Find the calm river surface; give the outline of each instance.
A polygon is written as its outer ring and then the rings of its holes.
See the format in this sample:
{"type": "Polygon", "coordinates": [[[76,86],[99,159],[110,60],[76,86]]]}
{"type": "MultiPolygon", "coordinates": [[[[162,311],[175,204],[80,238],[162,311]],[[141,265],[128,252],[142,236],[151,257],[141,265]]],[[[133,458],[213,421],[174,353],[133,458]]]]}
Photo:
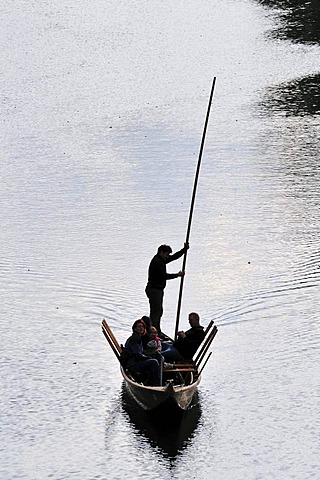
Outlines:
{"type": "MultiPolygon", "coordinates": [[[[1,6],[1,99],[0,120],[1,138],[1,258],[1,331],[0,480],[76,480],[149,478],[187,480],[278,480],[320,479],[320,368],[320,159],[319,42],[281,36],[281,22],[286,21],[275,1],[225,0],[183,1],[62,0],[50,1],[3,0],[1,6]],[[137,410],[124,391],[117,362],[100,331],[101,319],[106,318],[121,343],[129,335],[132,322],[149,311],[144,291],[148,264],[160,243],[169,243],[175,251],[182,247],[185,237],[194,176],[212,77],[217,79],[193,219],[185,282],[180,327],[186,329],[188,312],[198,311],[205,326],[213,318],[219,329],[199,390],[199,404],[179,423],[175,417],[153,418],[137,410]]],[[[166,289],[163,325],[168,334],[173,334],[179,283],[172,280],[166,289]]],[[[169,271],[181,268],[178,260],[169,271]]]]}

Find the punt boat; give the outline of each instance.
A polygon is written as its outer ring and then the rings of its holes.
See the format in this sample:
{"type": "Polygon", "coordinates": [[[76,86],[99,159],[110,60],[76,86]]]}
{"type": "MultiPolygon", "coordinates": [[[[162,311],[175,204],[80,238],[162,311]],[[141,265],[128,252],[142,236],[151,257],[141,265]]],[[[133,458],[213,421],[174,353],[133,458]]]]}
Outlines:
{"type": "Polygon", "coordinates": [[[176,362],[169,367],[163,368],[162,377],[162,385],[156,386],[150,386],[143,383],[143,379],[138,376],[133,377],[130,373],[121,363],[122,346],[118,342],[110,327],[104,318],[102,324],[102,331],[119,362],[121,374],[128,390],[137,404],[145,410],[152,410],[161,405],[166,406],[173,405],[182,410],[186,410],[190,408],[195,397],[195,394],[201,381],[201,373],[208,361],[212,353],[209,349],[214,338],[218,330],[213,321],[210,322],[205,331],[205,337],[194,357],[191,361],[182,361],[176,362]]]}

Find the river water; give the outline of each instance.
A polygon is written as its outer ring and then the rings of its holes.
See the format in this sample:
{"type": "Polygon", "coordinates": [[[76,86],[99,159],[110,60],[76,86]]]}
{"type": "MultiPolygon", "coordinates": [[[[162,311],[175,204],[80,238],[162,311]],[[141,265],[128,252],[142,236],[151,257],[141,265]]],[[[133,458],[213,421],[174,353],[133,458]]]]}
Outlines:
{"type": "MultiPolygon", "coordinates": [[[[138,1],[3,1],[1,7],[1,204],[1,344],[1,479],[79,480],[136,478],[141,475],[160,479],[279,480],[320,478],[319,365],[320,333],[320,168],[319,38],[302,37],[298,19],[290,23],[290,2],[236,0],[138,1]],[[175,251],[182,247],[185,237],[193,182],[212,77],[217,79],[203,158],[191,232],[180,323],[186,329],[188,312],[198,311],[205,326],[212,318],[219,328],[199,390],[199,403],[181,419],[169,417],[153,418],[137,409],[124,390],[116,360],[100,331],[101,320],[105,317],[120,342],[125,341],[134,320],[149,311],[144,291],[148,264],[160,243],[169,243],[175,251]]],[[[164,330],[173,335],[179,283],[171,280],[165,292],[164,330]]],[[[169,270],[175,272],[181,267],[178,260],[169,270]]]]}

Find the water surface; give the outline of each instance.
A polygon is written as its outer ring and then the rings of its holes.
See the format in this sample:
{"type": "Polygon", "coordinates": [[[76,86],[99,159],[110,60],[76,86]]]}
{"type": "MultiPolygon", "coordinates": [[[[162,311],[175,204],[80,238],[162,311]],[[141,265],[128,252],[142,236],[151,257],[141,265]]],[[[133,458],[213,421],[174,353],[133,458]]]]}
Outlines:
{"type": "MultiPolygon", "coordinates": [[[[118,479],[157,474],[158,479],[317,479],[319,468],[319,319],[320,309],[319,116],[319,45],[269,35],[280,23],[273,9],[254,1],[148,2],[28,2],[18,0],[2,4],[1,63],[1,131],[2,135],[1,186],[1,334],[2,340],[1,479],[118,479]],[[161,422],[138,413],[123,389],[117,362],[100,331],[101,318],[106,318],[120,342],[125,341],[134,320],[149,311],[144,291],[148,264],[160,243],[170,243],[175,251],[184,243],[196,162],[213,75],[217,80],[193,219],[180,325],[186,329],[188,312],[198,311],[205,326],[213,318],[219,329],[213,345],[213,354],[203,373],[198,405],[179,424],[167,417],[161,422]]],[[[163,325],[173,335],[179,283],[172,280],[166,289],[163,325]]],[[[169,271],[181,268],[177,261],[169,271]]]]}

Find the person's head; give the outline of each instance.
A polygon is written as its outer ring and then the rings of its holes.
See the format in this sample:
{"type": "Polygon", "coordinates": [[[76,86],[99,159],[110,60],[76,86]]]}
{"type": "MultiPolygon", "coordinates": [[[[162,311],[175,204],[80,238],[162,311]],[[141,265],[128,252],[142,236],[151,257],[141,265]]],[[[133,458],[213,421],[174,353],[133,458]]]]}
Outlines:
{"type": "Polygon", "coordinates": [[[158,332],[156,328],[152,326],[151,326],[149,330],[149,334],[151,338],[155,338],[158,334],[158,332]]]}
{"type": "Polygon", "coordinates": [[[134,322],[132,326],[132,331],[137,333],[142,336],[145,332],[145,323],[140,319],[134,322]]]}
{"type": "Polygon", "coordinates": [[[191,312],[188,317],[190,325],[192,328],[196,327],[200,325],[200,319],[199,315],[195,312],[191,312]]]}
{"type": "Polygon", "coordinates": [[[172,252],[172,250],[170,246],[165,244],[158,246],[158,250],[157,252],[162,258],[167,259],[172,252]]]}
{"type": "Polygon", "coordinates": [[[145,324],[147,330],[149,330],[151,324],[150,319],[148,316],[142,316],[141,319],[145,324]]]}

